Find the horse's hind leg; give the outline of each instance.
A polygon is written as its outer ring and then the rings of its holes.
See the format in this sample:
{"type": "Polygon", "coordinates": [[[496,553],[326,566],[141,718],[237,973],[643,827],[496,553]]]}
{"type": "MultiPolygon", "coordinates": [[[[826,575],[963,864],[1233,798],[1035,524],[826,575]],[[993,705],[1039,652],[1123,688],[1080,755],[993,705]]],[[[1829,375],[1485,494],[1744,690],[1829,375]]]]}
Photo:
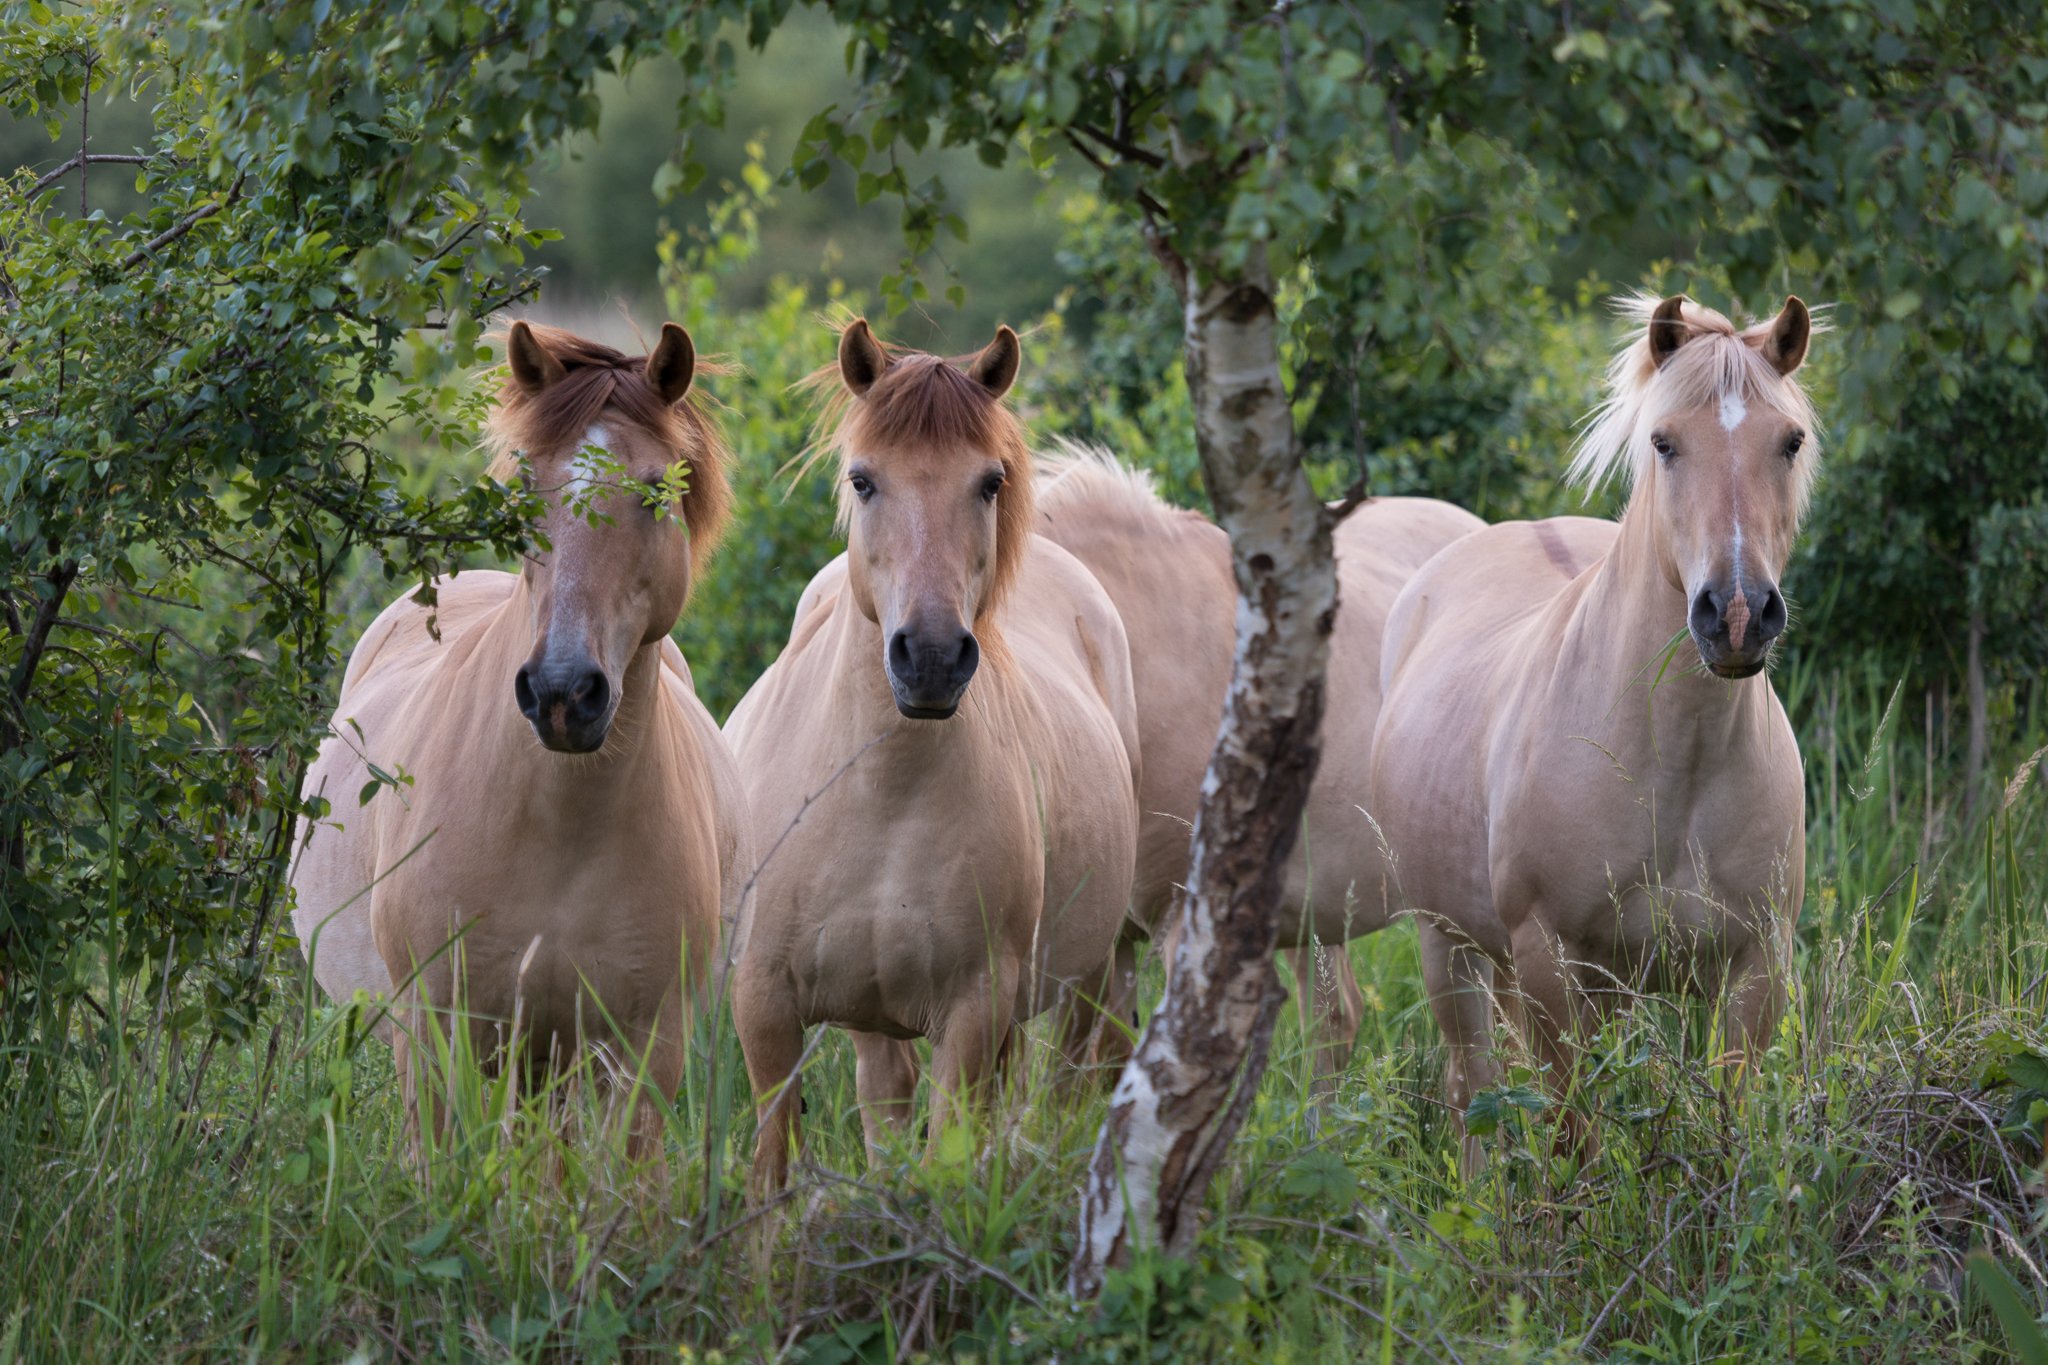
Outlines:
{"type": "Polygon", "coordinates": [[[1424,918],[1419,925],[1421,954],[1430,1007],[1447,1044],[1445,1100],[1456,1116],[1461,1139],[1461,1169],[1468,1178],[1476,1176],[1486,1163],[1484,1144],[1479,1137],[1464,1133],[1464,1115],[1474,1095],[1499,1083],[1500,1066],[1493,1049],[1492,960],[1462,937],[1424,918]]]}
{"type": "Polygon", "coordinates": [[[1063,1084],[1096,1072],[1107,1083],[1112,1083],[1131,1051],[1136,1027],[1136,943],[1120,939],[1100,983],[1064,989],[1060,1006],[1061,1051],[1073,1071],[1063,1084]]]}
{"type": "Polygon", "coordinates": [[[914,1095],[920,1072],[914,1042],[855,1030],[851,1035],[856,1054],[856,1086],[869,1166],[876,1165],[891,1131],[900,1136],[909,1131],[914,1113],[914,1095]]]}
{"type": "Polygon", "coordinates": [[[1312,1092],[1319,1097],[1333,1094],[1348,1067],[1364,1012],[1364,999],[1345,945],[1305,945],[1286,951],[1297,982],[1297,1000],[1303,1039],[1312,1049],[1312,1092]]]}

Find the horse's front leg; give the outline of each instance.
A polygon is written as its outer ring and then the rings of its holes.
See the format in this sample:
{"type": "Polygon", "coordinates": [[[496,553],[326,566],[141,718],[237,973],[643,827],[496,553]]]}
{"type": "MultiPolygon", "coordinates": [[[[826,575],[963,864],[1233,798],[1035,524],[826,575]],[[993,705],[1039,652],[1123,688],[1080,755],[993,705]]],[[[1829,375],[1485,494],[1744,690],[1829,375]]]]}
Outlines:
{"type": "Polygon", "coordinates": [[[1420,949],[1430,1007],[1446,1042],[1445,1102],[1453,1112],[1461,1139],[1460,1169],[1469,1180],[1484,1168],[1486,1156],[1483,1140],[1464,1131],[1464,1116],[1474,1095],[1499,1083],[1500,1065],[1493,1048],[1493,962],[1451,926],[1440,926],[1426,915],[1419,918],[1420,949]]]}
{"type": "Polygon", "coordinates": [[[1579,982],[1580,953],[1545,924],[1540,914],[1529,914],[1511,934],[1515,982],[1514,1007],[1531,1053],[1544,1070],[1547,1089],[1560,1107],[1557,1151],[1589,1162],[1598,1152],[1598,1136],[1588,1118],[1576,1105],[1579,1058],[1584,1043],[1598,1027],[1600,1012],[1579,982]]]}
{"type": "Polygon", "coordinates": [[[919,1063],[914,1042],[874,1033],[851,1031],[856,1057],[856,1087],[869,1167],[876,1166],[892,1132],[899,1136],[909,1131],[914,1114],[914,1096],[919,1076],[919,1063]]]}

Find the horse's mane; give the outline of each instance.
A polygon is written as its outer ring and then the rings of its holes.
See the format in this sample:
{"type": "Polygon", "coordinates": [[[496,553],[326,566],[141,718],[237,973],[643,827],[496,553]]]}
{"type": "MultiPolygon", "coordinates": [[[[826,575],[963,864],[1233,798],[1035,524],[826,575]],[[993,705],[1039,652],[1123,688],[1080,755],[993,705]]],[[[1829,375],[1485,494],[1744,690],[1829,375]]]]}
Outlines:
{"type": "MultiPolygon", "coordinates": [[[[695,386],[679,403],[667,404],[646,377],[647,356],[632,356],[560,328],[528,323],[536,341],[565,366],[567,377],[536,392],[526,390],[504,369],[495,407],[486,427],[486,445],[491,453],[490,476],[506,483],[523,473],[525,461],[579,448],[583,436],[605,412],[638,427],[689,464],[689,477],[681,508],[690,536],[693,563],[700,569],[725,530],[730,512],[729,453],[717,424],[706,411],[695,386]]],[[[725,373],[727,368],[699,357],[697,375],[725,373]]],[[[507,348],[503,332],[492,336],[501,351],[507,348]]]]}
{"type": "MultiPolygon", "coordinates": [[[[1813,404],[1795,375],[1781,376],[1755,343],[1768,334],[1773,321],[1767,318],[1741,330],[1723,314],[1687,299],[1680,314],[1689,336],[1659,369],[1650,352],[1648,326],[1661,298],[1653,293],[1640,291],[1614,300],[1615,311],[1630,323],[1629,339],[1608,365],[1606,398],[1589,414],[1575,448],[1566,478],[1594,490],[1619,473],[1633,483],[1654,458],[1649,438],[1655,426],[1673,411],[1715,405],[1728,396],[1773,408],[1807,432],[1806,452],[1798,462],[1800,508],[1804,509],[1818,465],[1820,430],[1813,404]]],[[[1815,318],[1814,331],[1826,325],[1815,318]]]]}
{"type": "Polygon", "coordinates": [[[998,458],[1006,481],[996,500],[998,545],[976,630],[992,627],[994,613],[1014,583],[1035,527],[1034,462],[1020,422],[1008,407],[962,369],[972,356],[950,358],[885,346],[891,363],[863,396],[856,397],[845,387],[836,361],[811,373],[798,385],[818,396],[813,440],[800,465],[806,471],[828,452],[837,456],[839,523],[843,531],[851,515],[850,491],[845,475],[854,453],[885,458],[890,451],[974,448],[998,458]]]}
{"type": "Polygon", "coordinates": [[[1174,515],[1178,510],[1159,495],[1151,472],[1122,463],[1107,447],[1058,436],[1035,456],[1039,468],[1038,510],[1049,515],[1080,504],[1116,505],[1130,516],[1174,515]]]}

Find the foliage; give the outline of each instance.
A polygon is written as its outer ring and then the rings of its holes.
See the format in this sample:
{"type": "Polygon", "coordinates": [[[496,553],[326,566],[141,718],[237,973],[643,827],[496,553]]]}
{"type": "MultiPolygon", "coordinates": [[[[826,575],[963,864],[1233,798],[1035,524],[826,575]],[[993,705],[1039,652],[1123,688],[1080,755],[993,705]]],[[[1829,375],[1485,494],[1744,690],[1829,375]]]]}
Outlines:
{"type": "MultiPolygon", "coordinates": [[[[335,645],[329,596],[356,546],[376,548],[389,578],[419,582],[471,545],[506,553],[523,543],[522,505],[481,484],[446,502],[403,493],[374,441],[390,417],[369,405],[378,383],[410,349],[430,382],[438,367],[473,361],[476,316],[524,288],[520,253],[533,242],[507,201],[448,180],[410,187],[401,206],[383,193],[419,158],[446,154],[406,121],[426,91],[377,57],[358,74],[386,80],[376,106],[281,120],[267,100],[231,88],[245,74],[181,25],[154,29],[113,4],[57,15],[33,3],[6,5],[0,89],[17,115],[87,106],[92,94],[147,80],[154,90],[154,141],[132,156],[110,153],[142,198],[122,220],[65,213],[69,189],[97,165],[74,159],[40,179],[18,172],[0,190],[0,332],[8,371],[7,441],[0,451],[0,599],[8,692],[0,723],[0,973],[12,979],[11,1017],[81,999],[105,1018],[110,988],[149,967],[164,984],[205,963],[208,992],[173,1016],[243,1027],[265,954],[302,766],[315,735],[335,645]],[[237,137],[236,117],[266,132],[237,137]],[[402,326],[440,328],[405,341],[402,326]]],[[[400,391],[394,405],[430,443],[467,437],[464,413],[428,381],[400,391]]]]}
{"type": "Polygon", "coordinates": [[[2039,433],[2048,427],[2048,367],[2039,359],[2023,364],[1993,358],[1963,373],[1952,394],[1939,379],[1912,386],[1894,425],[1851,429],[1848,449],[1832,460],[1800,571],[1814,587],[1814,608],[1801,613],[1818,646],[1860,653],[1918,689],[1961,676],[1972,619],[1979,623],[1993,682],[2034,678],[2048,670],[2048,623],[2038,607],[2048,591],[2048,475],[2039,454],[2039,433]],[[1882,606],[1854,610],[1851,601],[1882,606]]]}

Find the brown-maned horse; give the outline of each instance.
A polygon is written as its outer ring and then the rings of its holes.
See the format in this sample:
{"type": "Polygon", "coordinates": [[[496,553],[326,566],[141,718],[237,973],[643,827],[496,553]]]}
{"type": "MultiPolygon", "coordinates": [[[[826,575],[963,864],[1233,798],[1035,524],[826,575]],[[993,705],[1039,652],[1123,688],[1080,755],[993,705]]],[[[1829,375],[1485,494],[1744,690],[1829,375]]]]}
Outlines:
{"type": "MultiPolygon", "coordinates": [[[[1582,517],[1500,524],[1459,542],[1424,565],[1399,597],[1386,631],[1386,696],[1376,735],[1371,806],[1395,859],[1398,890],[1418,916],[1430,1003],[1448,1042],[1447,1097],[1457,1113],[1501,1075],[1492,1047],[1492,1002],[1509,1006],[1558,1091],[1569,1093],[1578,1040],[1624,995],[1641,989],[1723,994],[1731,1059],[1767,1046],[1784,1005],[1786,952],[1803,896],[1804,792],[1798,744],[1763,668],[1788,615],[1779,585],[1814,477],[1817,446],[1813,408],[1795,376],[1807,352],[1811,319],[1796,298],[1773,320],[1743,330],[1688,299],[1641,296],[1625,306],[1643,328],[1610,367],[1610,395],[1582,438],[1572,471],[1590,482],[1625,470],[1634,487],[1620,524],[1582,517]],[[1700,670],[1679,659],[1688,631],[1700,670]]],[[[1463,1162],[1476,1170],[1484,1150],[1468,1135],[1463,1162]]]]}
{"type": "MultiPolygon", "coordinates": [[[[319,983],[331,998],[398,994],[397,1054],[415,1133],[426,1078],[413,1052],[459,1003],[478,1057],[501,1058],[515,1010],[530,1064],[560,1062],[580,1041],[630,1076],[644,1057],[648,1085],[671,1097],[682,1080],[688,1001],[701,995],[722,961],[722,938],[739,934],[740,891],[751,860],[743,792],[732,760],[669,635],[727,516],[727,456],[714,425],[688,395],[696,365],[688,333],[668,323],[652,356],[630,357],[562,331],[520,323],[507,336],[509,369],[489,431],[498,478],[522,477],[544,496],[543,543],[518,574],[474,570],[440,582],[433,610],[405,597],[385,609],[357,644],[344,679],[332,729],[304,786],[330,803],[329,817],[302,827],[294,868],[295,921],[319,983]],[[656,505],[618,480],[658,485],[679,461],[688,467],[679,506],[656,505]],[[413,785],[357,804],[374,764],[410,775],[413,785]]],[[[631,1115],[633,1149],[643,1154],[659,1132],[658,1107],[649,1101],[631,1115]]]]}
{"type": "MultiPolygon", "coordinates": [[[[1117,606],[1128,634],[1139,705],[1142,767],[1140,839],[1132,928],[1137,935],[1156,934],[1188,870],[1191,832],[1201,785],[1220,724],[1235,651],[1237,599],[1227,534],[1199,513],[1173,508],[1157,495],[1148,476],[1120,465],[1108,453],[1065,443],[1043,464],[1039,532],[1072,552],[1093,572],[1117,606]]],[[[1346,1067],[1364,1003],[1342,946],[1348,939],[1380,929],[1387,921],[1386,873],[1378,833],[1360,807],[1370,773],[1370,741],[1380,708],[1380,641],[1386,616],[1405,581],[1437,550],[1485,524],[1449,502],[1387,496],[1362,503],[1337,524],[1333,536],[1340,588],[1328,675],[1322,758],[1308,799],[1303,832],[1286,871],[1280,947],[1291,952],[1297,983],[1315,982],[1300,998],[1305,1029],[1317,1038],[1316,1076],[1326,1083],[1346,1067]]],[[[1135,988],[1130,937],[1119,946],[1119,971],[1103,1012],[1125,1020],[1135,988]]],[[[1107,1025],[1097,1048],[1108,1061],[1128,1047],[1118,1025],[1107,1025]]]]}
{"type": "Polygon", "coordinates": [[[858,1094],[871,1153],[890,1125],[907,1125],[918,1072],[912,1037],[932,1038],[934,1141],[959,1105],[986,1096],[1020,1025],[1068,986],[1098,993],[1128,904],[1136,840],[1137,718],[1125,635],[1113,605],[1082,564],[1033,533],[1033,467],[1020,424],[1001,401],[1019,369],[1019,341],[1008,328],[963,366],[931,355],[887,352],[859,319],[841,333],[838,363],[813,377],[839,390],[820,424],[837,459],[848,550],[818,573],[801,600],[788,646],[735,710],[726,727],[746,781],[762,858],[752,934],[734,973],[732,1005],[762,1118],[753,1175],[757,1190],[781,1184],[798,1127],[804,1029],[821,1022],[855,1031],[858,1094]]]}

